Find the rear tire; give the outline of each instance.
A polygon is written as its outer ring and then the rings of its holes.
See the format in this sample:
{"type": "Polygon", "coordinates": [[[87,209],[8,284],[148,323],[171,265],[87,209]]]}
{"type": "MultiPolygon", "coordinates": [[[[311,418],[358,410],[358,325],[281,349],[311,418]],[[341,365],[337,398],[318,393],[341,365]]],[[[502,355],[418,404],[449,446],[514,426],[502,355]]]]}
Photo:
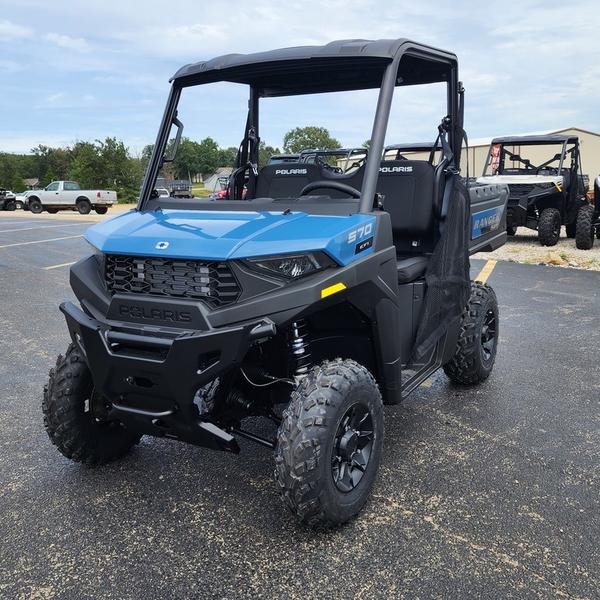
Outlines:
{"type": "Polygon", "coordinates": [[[34,199],[29,201],[28,206],[29,204],[29,210],[34,214],[39,214],[43,212],[43,206],[41,202],[37,199],[34,199]]]}
{"type": "Polygon", "coordinates": [[[10,200],[6,202],[4,206],[4,210],[9,211],[15,211],[16,209],[16,203],[14,200],[10,200]]]}
{"type": "Polygon", "coordinates": [[[509,236],[513,236],[516,234],[517,228],[516,226],[507,226],[507,235],[509,236]]]}
{"type": "Polygon", "coordinates": [[[591,205],[581,206],[578,212],[576,226],[576,248],[584,250],[588,250],[593,247],[595,234],[593,222],[594,222],[594,209],[591,205]]]}
{"type": "Polygon", "coordinates": [[[44,388],[43,408],[44,424],[51,441],[66,458],[92,466],[104,464],[123,456],[139,441],[140,436],[124,428],[120,422],[104,420],[101,416],[105,410],[105,403],[94,391],[90,372],[79,350],[72,343],[68,348],[65,356],[59,355],[55,368],[50,371],[48,384],[44,388]]]}
{"type": "Polygon", "coordinates": [[[366,368],[351,360],[335,359],[314,367],[291,394],[291,402],[284,412],[278,432],[275,454],[275,477],[282,499],[301,522],[313,528],[330,528],[341,524],[356,516],[364,506],[375,480],[381,456],[384,431],[382,398],[372,375],[366,368]]]}
{"type": "Polygon", "coordinates": [[[81,199],[76,202],[76,206],[79,213],[83,215],[86,215],[90,213],[92,208],[91,203],[86,199],[81,199]]]}
{"type": "Polygon", "coordinates": [[[559,210],[554,208],[546,208],[541,213],[538,223],[538,237],[542,246],[552,246],[556,245],[560,237],[561,223],[561,215],[559,210]]]}
{"type": "Polygon", "coordinates": [[[576,236],[576,222],[569,224],[565,226],[567,238],[574,239],[576,236]]]}
{"type": "Polygon", "coordinates": [[[100,215],[103,215],[107,213],[108,209],[107,207],[103,206],[97,206],[99,207],[95,207],[95,212],[100,215]]]}
{"type": "Polygon", "coordinates": [[[471,293],[468,304],[462,316],[462,322],[459,336],[454,356],[443,368],[447,376],[455,383],[463,385],[474,385],[485,381],[489,376],[493,368],[497,350],[499,326],[499,314],[497,300],[494,290],[490,286],[477,282],[471,282],[471,293]]]}

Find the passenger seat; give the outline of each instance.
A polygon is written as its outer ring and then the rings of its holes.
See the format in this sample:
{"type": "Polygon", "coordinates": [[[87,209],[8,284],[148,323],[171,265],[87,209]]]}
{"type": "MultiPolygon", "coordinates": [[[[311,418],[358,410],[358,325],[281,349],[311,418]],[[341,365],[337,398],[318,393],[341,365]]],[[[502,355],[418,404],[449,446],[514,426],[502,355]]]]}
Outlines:
{"type": "Polygon", "coordinates": [[[414,281],[425,274],[428,264],[428,255],[433,251],[434,237],[434,185],[435,177],[434,168],[428,161],[408,160],[397,160],[381,162],[377,191],[384,196],[383,209],[390,214],[394,243],[396,247],[398,282],[402,284],[414,281]]]}

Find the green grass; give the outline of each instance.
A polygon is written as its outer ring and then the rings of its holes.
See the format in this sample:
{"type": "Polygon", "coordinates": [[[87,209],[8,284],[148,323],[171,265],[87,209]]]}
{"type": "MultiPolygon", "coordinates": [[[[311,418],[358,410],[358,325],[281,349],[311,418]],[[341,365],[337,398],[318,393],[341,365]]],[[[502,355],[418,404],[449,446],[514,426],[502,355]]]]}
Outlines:
{"type": "Polygon", "coordinates": [[[201,183],[193,183],[192,186],[193,195],[196,197],[209,197],[211,192],[205,188],[203,184],[201,183]]]}

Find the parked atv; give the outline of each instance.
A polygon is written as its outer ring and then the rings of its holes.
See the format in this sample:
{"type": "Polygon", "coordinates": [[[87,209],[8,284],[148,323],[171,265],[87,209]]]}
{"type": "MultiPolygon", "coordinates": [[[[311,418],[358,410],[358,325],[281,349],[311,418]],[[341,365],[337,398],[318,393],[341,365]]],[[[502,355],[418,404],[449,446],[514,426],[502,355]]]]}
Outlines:
{"type": "Polygon", "coordinates": [[[286,504],[303,523],[316,527],[334,527],[360,512],[376,479],[384,438],[384,404],[397,404],[441,367],[452,381],[464,385],[481,384],[491,373],[497,352],[499,321],[497,298],[490,286],[469,280],[469,252],[494,250],[505,242],[507,185],[485,185],[466,190],[458,175],[463,129],[463,91],[454,54],[405,40],[342,41],[319,47],[290,48],[248,55],[233,54],[183,67],[176,74],[136,210],[90,227],[85,238],[97,251],[71,268],[71,284],[80,304],[60,304],[73,342],[51,372],[43,401],[46,429],[64,456],[94,466],[124,456],[143,435],[161,436],[236,454],[240,437],[274,450],[276,486],[286,504]],[[380,86],[368,158],[359,168],[340,175],[315,161],[258,166],[260,98],[366,89],[380,86]],[[249,87],[249,113],[227,200],[161,198],[153,193],[164,155],[172,127],[182,136],[177,104],[187,88],[217,81],[235,81],[249,87]],[[437,164],[417,160],[381,160],[391,103],[396,86],[446,82],[448,92],[439,131],[442,150],[437,164]],[[278,426],[272,437],[248,428],[245,418],[263,417],[278,426]]]}
{"type": "Polygon", "coordinates": [[[483,176],[476,180],[480,183],[507,183],[511,189],[507,217],[507,235],[515,235],[518,226],[524,226],[538,231],[538,239],[543,246],[553,246],[557,244],[563,223],[568,237],[575,237],[577,225],[579,209],[587,205],[586,197],[587,187],[586,178],[581,174],[579,141],[577,136],[553,135],[534,135],[530,136],[496,138],[492,140],[483,176]]]}
{"type": "Polygon", "coordinates": [[[404,160],[417,159],[428,160],[432,163],[439,159],[439,153],[442,149],[437,140],[434,142],[405,143],[390,145],[384,149],[384,160],[404,160]]]}
{"type": "Polygon", "coordinates": [[[310,149],[304,150],[300,153],[299,158],[300,162],[315,163],[322,164],[325,168],[329,167],[334,173],[345,174],[360,168],[365,162],[369,151],[365,148],[337,148],[335,149],[322,149],[324,150],[310,149]]]}

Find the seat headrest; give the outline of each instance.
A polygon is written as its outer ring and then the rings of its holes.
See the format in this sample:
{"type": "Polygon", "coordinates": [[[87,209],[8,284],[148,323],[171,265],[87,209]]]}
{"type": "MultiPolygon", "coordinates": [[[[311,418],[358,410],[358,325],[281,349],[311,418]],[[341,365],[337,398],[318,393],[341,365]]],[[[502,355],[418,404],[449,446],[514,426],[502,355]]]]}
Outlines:
{"type": "Polygon", "coordinates": [[[255,194],[257,198],[263,197],[278,198],[286,198],[297,197],[304,186],[311,182],[320,179],[320,170],[318,166],[314,164],[296,162],[294,163],[288,163],[267,165],[260,170],[255,194]]]}
{"type": "Polygon", "coordinates": [[[383,204],[384,210],[390,214],[394,235],[410,235],[419,237],[432,232],[434,211],[433,203],[434,199],[434,167],[427,161],[396,160],[381,162],[377,188],[377,192],[384,196],[383,204]]]}

